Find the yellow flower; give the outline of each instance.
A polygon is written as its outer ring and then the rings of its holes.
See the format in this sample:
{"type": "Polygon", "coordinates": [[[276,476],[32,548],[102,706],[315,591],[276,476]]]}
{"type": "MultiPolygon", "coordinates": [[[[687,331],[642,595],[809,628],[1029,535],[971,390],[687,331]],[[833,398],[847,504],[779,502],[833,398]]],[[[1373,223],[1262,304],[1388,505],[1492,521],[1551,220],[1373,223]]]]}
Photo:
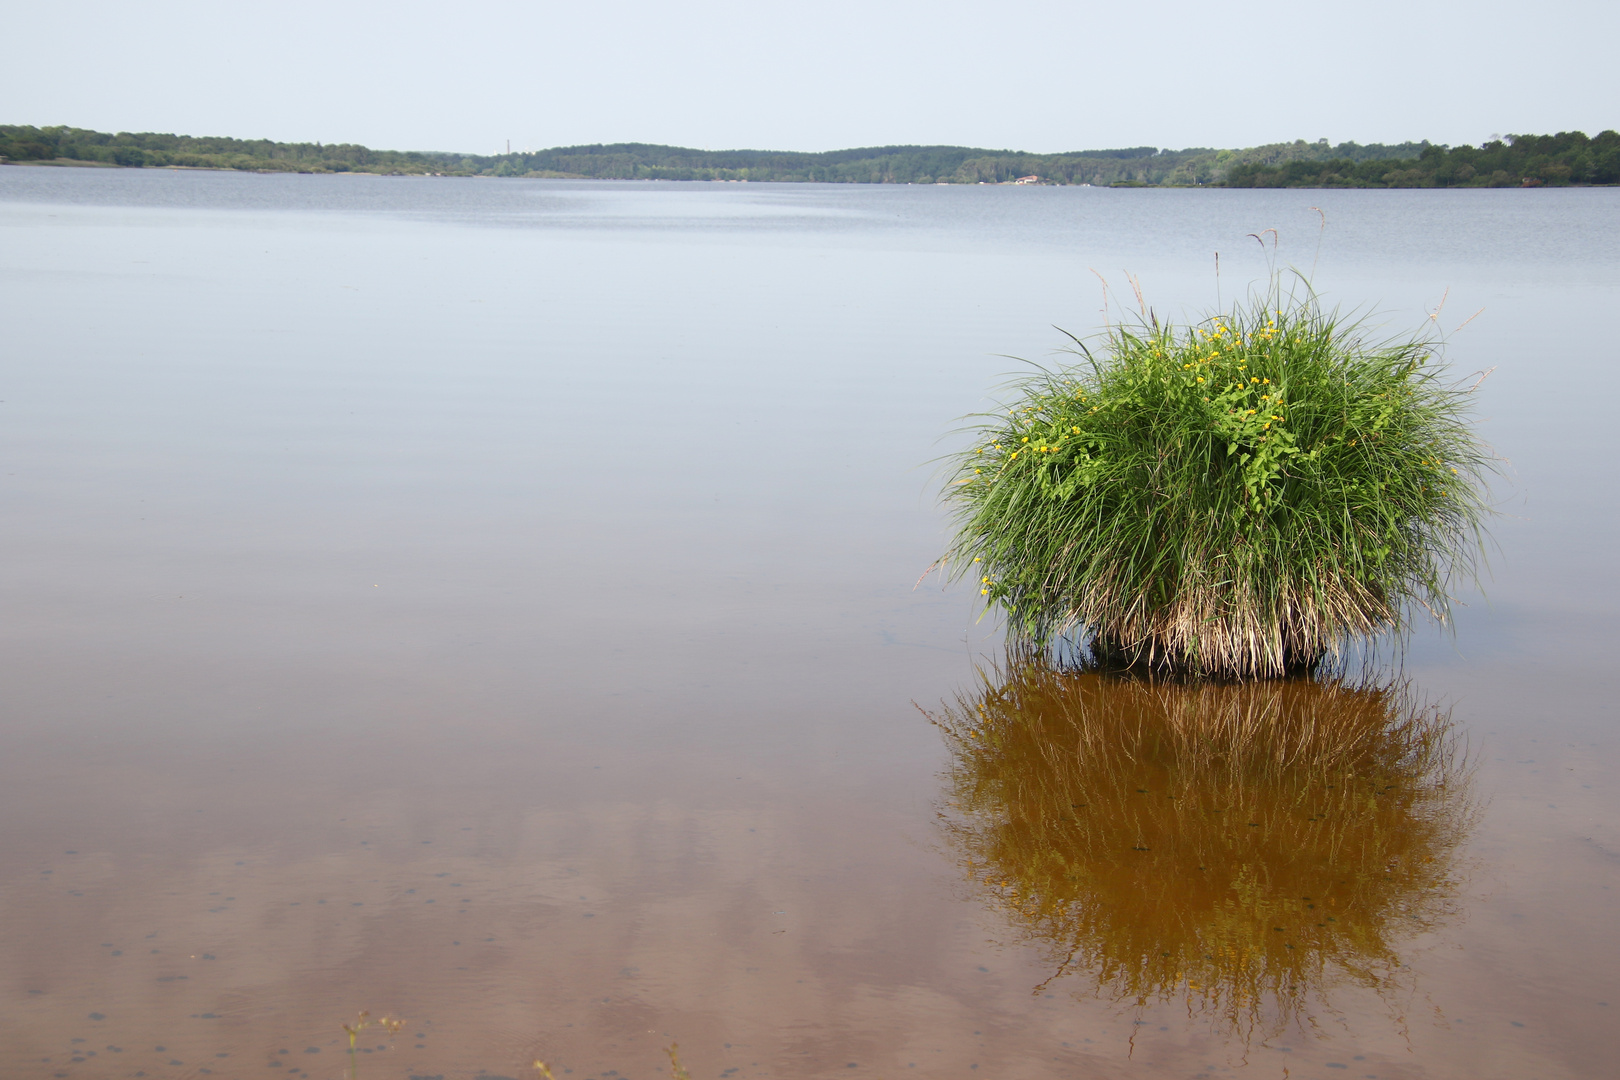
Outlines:
{"type": "Polygon", "coordinates": [[[1269,384],[1270,382],[1269,378],[1267,378],[1262,381],[1266,384],[1269,384]]]}
{"type": "Polygon", "coordinates": [[[1028,437],[1022,437],[1022,442],[1026,443],[1029,441],[1028,437]]]}
{"type": "Polygon", "coordinates": [[[988,593],[988,589],[981,589],[981,595],[987,595],[988,593]]]}
{"type": "Polygon", "coordinates": [[[987,585],[990,583],[990,579],[986,576],[981,579],[981,583],[987,585]]]}
{"type": "Polygon", "coordinates": [[[1206,380],[1202,377],[1198,377],[1197,380],[1198,383],[1202,383],[1206,380]]]}

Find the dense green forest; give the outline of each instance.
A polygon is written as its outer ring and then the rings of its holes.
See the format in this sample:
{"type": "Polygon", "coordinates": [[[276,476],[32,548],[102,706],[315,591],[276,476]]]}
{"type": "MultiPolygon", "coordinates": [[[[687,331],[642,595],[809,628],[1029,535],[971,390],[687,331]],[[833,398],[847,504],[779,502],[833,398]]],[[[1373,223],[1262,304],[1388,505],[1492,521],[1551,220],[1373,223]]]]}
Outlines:
{"type": "Polygon", "coordinates": [[[480,172],[479,159],[456,154],[380,151],[352,144],[278,143],[273,141],[147,133],[105,133],[67,127],[0,126],[0,158],[16,161],[61,160],[133,167],[152,166],[303,172],[365,171],[391,173],[480,172]]]}
{"type": "Polygon", "coordinates": [[[1229,187],[1493,187],[1620,183],[1620,133],[1607,129],[1591,139],[1581,132],[1563,132],[1549,136],[1517,135],[1475,146],[1426,146],[1416,158],[1408,160],[1298,160],[1274,163],[1244,163],[1227,170],[1222,181],[1229,187]]]}
{"type": "Polygon", "coordinates": [[[590,145],[492,155],[374,150],[354,144],[297,143],[146,133],[101,133],[71,127],[0,126],[0,162],[281,171],[714,181],[960,184],[1005,183],[1033,176],[1041,183],[1131,186],[1345,187],[1523,186],[1620,183],[1620,135],[1609,129],[1592,138],[1577,132],[1546,136],[1513,135],[1478,146],[1449,147],[1425,142],[1392,145],[1295,141],[1241,149],[1141,147],[1048,154],[942,146],[890,146],[815,153],[741,150],[712,151],[644,144],[590,145]]]}

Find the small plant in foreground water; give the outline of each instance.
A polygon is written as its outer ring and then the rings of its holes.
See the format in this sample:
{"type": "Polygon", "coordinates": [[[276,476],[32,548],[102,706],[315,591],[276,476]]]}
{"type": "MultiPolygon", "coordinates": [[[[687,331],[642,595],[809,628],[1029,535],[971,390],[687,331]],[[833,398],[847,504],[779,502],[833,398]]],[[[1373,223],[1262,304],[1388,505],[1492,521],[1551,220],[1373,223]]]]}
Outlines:
{"type": "Polygon", "coordinates": [[[978,429],[975,444],[957,457],[945,498],[956,514],[956,535],[943,561],[955,577],[972,576],[987,604],[1004,607],[1014,635],[1043,646],[1074,630],[1088,634],[1094,652],[1112,661],[1198,676],[1271,677],[1309,668],[1350,639],[1406,630],[1414,606],[1446,622],[1453,578],[1471,575],[1484,542],[1484,479],[1494,461],[1468,425],[1471,388],[1446,381],[1433,338],[1368,342],[1360,326],[1274,289],[1262,298],[1189,327],[1147,324],[1109,330],[1096,353],[1076,339],[1084,364],[1040,372],[1018,383],[1008,409],[978,429]]]}
{"type": "MultiPolygon", "coordinates": [[[[360,1032],[373,1023],[368,1010],[361,1010],[352,1025],[347,1023],[340,1025],[348,1037],[349,1069],[351,1080],[356,1080],[358,1075],[357,1052],[357,1040],[360,1032]]],[[[392,1035],[397,1035],[406,1021],[385,1016],[374,1022],[386,1030],[392,1035]]]]}

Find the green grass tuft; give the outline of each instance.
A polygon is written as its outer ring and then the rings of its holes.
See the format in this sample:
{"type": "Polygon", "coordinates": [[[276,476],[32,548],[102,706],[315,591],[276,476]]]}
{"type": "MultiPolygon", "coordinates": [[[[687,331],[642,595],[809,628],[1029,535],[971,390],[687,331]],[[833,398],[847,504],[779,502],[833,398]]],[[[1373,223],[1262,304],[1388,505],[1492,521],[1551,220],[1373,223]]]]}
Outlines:
{"type": "Polygon", "coordinates": [[[1265,296],[1186,328],[1149,322],[1108,330],[1096,349],[1075,338],[1077,363],[1022,379],[1006,409],[978,428],[975,444],[955,459],[945,499],[956,515],[956,534],[943,561],[954,577],[972,576],[988,604],[1004,608],[1013,635],[1042,646],[1079,632],[1098,654],[1114,661],[1196,676],[1273,677],[1311,667],[1355,639],[1405,632],[1418,609],[1446,623],[1453,583],[1474,576],[1485,544],[1486,480],[1495,460],[1475,436],[1469,423],[1470,387],[1448,380],[1435,335],[1392,341],[1367,340],[1363,326],[1274,287],[1265,296]]]}

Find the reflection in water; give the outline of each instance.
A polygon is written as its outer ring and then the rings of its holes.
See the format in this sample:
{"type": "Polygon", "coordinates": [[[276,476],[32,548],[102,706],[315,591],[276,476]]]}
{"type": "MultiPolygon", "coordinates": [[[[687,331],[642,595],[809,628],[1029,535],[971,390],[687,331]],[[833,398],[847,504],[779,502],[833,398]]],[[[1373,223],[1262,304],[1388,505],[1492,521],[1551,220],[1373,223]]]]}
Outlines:
{"type": "Polygon", "coordinates": [[[949,804],[942,821],[972,879],[1029,939],[1049,954],[1056,970],[1038,992],[1065,974],[1094,981],[1097,995],[1139,1006],[1176,999],[1232,1035],[1263,1037],[1327,1011],[1326,989],[1347,982],[1369,988],[1395,1006],[1391,992],[1409,984],[1393,945],[1401,937],[1428,928],[1453,909],[1457,880],[1455,853],[1474,816],[1465,763],[1448,712],[1419,703],[1406,685],[1355,686],[1305,679],[1220,685],[1137,681],[1097,672],[1065,673],[1019,659],[932,716],[952,748],[949,804]]]}

